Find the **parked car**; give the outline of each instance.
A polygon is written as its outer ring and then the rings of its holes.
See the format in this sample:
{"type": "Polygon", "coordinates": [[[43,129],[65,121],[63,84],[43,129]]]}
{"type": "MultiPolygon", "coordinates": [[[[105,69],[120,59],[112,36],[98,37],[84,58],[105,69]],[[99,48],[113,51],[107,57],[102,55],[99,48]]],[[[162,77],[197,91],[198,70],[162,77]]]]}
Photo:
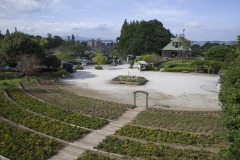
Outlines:
{"type": "Polygon", "coordinates": [[[78,64],[82,63],[82,60],[80,59],[72,59],[71,62],[68,63],[78,64]]]}
{"type": "Polygon", "coordinates": [[[63,68],[67,71],[71,73],[77,72],[76,71],[76,70],[75,66],[71,63],[63,63],[63,68]]]}
{"type": "Polygon", "coordinates": [[[139,70],[141,71],[142,70],[146,70],[147,63],[144,61],[138,61],[137,64],[139,70]]]}
{"type": "Polygon", "coordinates": [[[82,61],[82,65],[87,65],[88,63],[89,62],[85,59],[83,60],[82,61]]]}

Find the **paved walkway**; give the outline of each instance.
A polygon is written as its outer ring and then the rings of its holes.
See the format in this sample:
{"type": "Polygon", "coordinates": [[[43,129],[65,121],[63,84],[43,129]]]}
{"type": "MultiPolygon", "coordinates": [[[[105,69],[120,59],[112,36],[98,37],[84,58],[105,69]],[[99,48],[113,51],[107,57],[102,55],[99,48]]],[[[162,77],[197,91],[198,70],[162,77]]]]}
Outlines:
{"type": "Polygon", "coordinates": [[[73,143],[71,143],[63,149],[56,155],[51,158],[51,160],[72,160],[77,158],[86,150],[97,150],[92,147],[96,146],[107,136],[108,136],[115,133],[114,132],[122,127],[127,124],[131,122],[137,115],[137,114],[146,109],[143,107],[135,107],[137,108],[127,110],[123,115],[116,120],[114,121],[112,121],[106,126],[101,129],[97,130],[95,130],[86,136],[82,139],[73,143]]]}

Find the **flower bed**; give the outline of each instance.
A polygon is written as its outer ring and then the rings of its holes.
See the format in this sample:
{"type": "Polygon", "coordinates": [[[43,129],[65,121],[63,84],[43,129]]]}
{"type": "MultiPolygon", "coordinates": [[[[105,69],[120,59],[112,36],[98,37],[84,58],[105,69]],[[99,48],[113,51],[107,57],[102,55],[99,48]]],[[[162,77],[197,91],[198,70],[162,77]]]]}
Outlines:
{"type": "Polygon", "coordinates": [[[8,102],[6,98],[5,98],[3,94],[0,94],[0,115],[7,119],[16,123],[32,129],[45,134],[61,139],[67,141],[72,141],[80,138],[85,134],[89,132],[87,130],[75,127],[59,122],[39,116],[35,114],[29,112],[24,109],[20,108],[17,106],[8,102]]]}
{"type": "Polygon", "coordinates": [[[59,120],[76,125],[92,129],[96,129],[101,127],[107,124],[108,122],[107,120],[86,116],[78,113],[74,113],[70,111],[42,102],[26,94],[22,91],[19,89],[11,89],[13,90],[8,90],[8,94],[9,94],[11,98],[19,104],[28,109],[43,115],[59,120]]]}
{"type": "Polygon", "coordinates": [[[159,109],[148,109],[138,114],[137,117],[131,122],[135,125],[138,125],[156,128],[163,128],[169,130],[181,131],[190,132],[204,133],[210,134],[215,133],[219,134],[224,133],[224,129],[220,120],[221,111],[179,111],[175,110],[159,109]]]}
{"type": "Polygon", "coordinates": [[[51,156],[55,154],[62,146],[63,145],[59,143],[48,138],[45,138],[33,133],[21,130],[17,128],[15,128],[4,123],[0,120],[0,155],[2,155],[10,159],[47,159],[51,156]]]}
{"type": "Polygon", "coordinates": [[[101,154],[90,151],[87,151],[83,153],[77,160],[114,160],[110,158],[111,157],[101,155],[101,154]]]}
{"type": "Polygon", "coordinates": [[[218,155],[213,153],[201,150],[197,151],[189,149],[178,149],[166,146],[167,145],[157,145],[150,143],[143,143],[131,140],[125,139],[117,139],[119,138],[109,136],[98,145],[98,149],[105,150],[103,151],[114,153],[131,156],[134,157],[139,157],[142,159],[177,159],[175,160],[182,159],[219,159],[218,155]]]}
{"type": "Polygon", "coordinates": [[[111,82],[117,84],[122,84],[137,85],[142,85],[146,83],[147,81],[147,79],[143,77],[139,76],[132,76],[124,75],[120,75],[118,76],[114,78],[113,78],[111,82]]]}
{"type": "Polygon", "coordinates": [[[146,141],[158,142],[175,143],[187,145],[205,146],[212,147],[218,146],[222,143],[222,139],[218,136],[214,134],[210,135],[202,135],[204,134],[198,135],[185,132],[167,131],[159,129],[152,129],[135,126],[127,125],[121,128],[122,129],[117,130],[115,134],[134,138],[148,140],[146,141]]]}
{"type": "Polygon", "coordinates": [[[91,98],[77,95],[64,89],[59,88],[59,87],[52,83],[53,82],[47,83],[50,81],[40,81],[40,83],[44,88],[44,89],[37,84],[37,82],[29,83],[22,83],[24,88],[27,92],[40,99],[46,102],[70,111],[78,113],[81,113],[97,117],[100,117],[106,119],[115,119],[120,116],[124,112],[125,112],[127,108],[131,108],[133,106],[132,105],[116,103],[91,98]],[[48,90],[52,92],[45,91],[48,90]]]}

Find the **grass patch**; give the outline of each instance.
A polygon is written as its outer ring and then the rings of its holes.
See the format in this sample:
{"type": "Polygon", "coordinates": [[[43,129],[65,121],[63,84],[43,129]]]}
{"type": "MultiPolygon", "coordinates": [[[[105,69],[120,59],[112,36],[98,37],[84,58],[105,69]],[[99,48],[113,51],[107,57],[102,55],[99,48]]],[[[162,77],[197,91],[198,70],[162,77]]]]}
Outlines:
{"type": "Polygon", "coordinates": [[[132,124],[145,126],[147,127],[162,128],[169,130],[182,131],[192,132],[203,133],[211,134],[209,133],[223,133],[224,131],[220,118],[221,112],[217,111],[211,111],[213,112],[205,111],[207,112],[195,111],[178,111],[159,109],[149,109],[145,111],[144,111],[137,115],[137,116],[132,123],[132,124]]]}
{"type": "Polygon", "coordinates": [[[0,91],[6,90],[11,88],[15,88],[19,87],[19,82],[26,81],[26,79],[24,78],[20,78],[16,79],[4,80],[0,80],[0,91]]]}

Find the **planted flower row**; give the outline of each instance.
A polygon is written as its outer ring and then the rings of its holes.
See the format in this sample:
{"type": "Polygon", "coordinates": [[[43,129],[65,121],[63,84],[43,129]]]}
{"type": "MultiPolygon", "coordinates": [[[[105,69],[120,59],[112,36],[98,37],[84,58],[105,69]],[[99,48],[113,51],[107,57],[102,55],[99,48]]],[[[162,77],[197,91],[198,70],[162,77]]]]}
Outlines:
{"type": "Polygon", "coordinates": [[[108,122],[107,120],[86,116],[78,113],[74,113],[70,111],[42,102],[34,98],[29,95],[25,94],[22,90],[18,89],[10,89],[12,90],[8,90],[8,93],[13,100],[24,107],[28,108],[28,109],[43,115],[59,120],[69,123],[88,128],[94,129],[99,128],[107,124],[108,122]]]}
{"type": "Polygon", "coordinates": [[[172,160],[177,159],[175,160],[182,159],[217,159],[219,158],[216,154],[201,150],[200,151],[196,151],[188,149],[183,150],[174,148],[171,148],[164,145],[157,145],[150,143],[143,143],[126,139],[117,139],[119,138],[109,136],[102,142],[97,146],[98,148],[107,152],[115,153],[135,157],[139,157],[145,159],[170,159],[172,160]]]}
{"type": "Polygon", "coordinates": [[[0,97],[0,115],[7,119],[16,123],[27,127],[37,131],[57,138],[68,141],[72,141],[81,138],[84,134],[88,133],[88,131],[84,129],[79,128],[68,125],[49,119],[39,116],[29,112],[24,109],[20,108],[17,106],[8,102],[6,98],[5,98],[3,94],[1,94],[0,97]]]}
{"type": "Polygon", "coordinates": [[[106,119],[114,119],[120,116],[126,109],[131,107],[131,105],[115,103],[91,98],[77,95],[64,89],[62,89],[53,84],[42,84],[45,89],[41,88],[37,83],[38,82],[29,83],[25,82],[27,83],[22,83],[24,88],[27,92],[40,99],[44,100],[44,101],[57,106],[71,111],[85,114],[106,119]],[[46,91],[46,90],[50,90],[51,92],[46,91]]]}
{"type": "Polygon", "coordinates": [[[2,155],[10,159],[27,159],[31,160],[40,159],[46,159],[56,153],[62,146],[63,145],[59,143],[48,138],[42,137],[34,133],[29,132],[18,129],[8,125],[4,123],[0,120],[0,155],[2,155]]]}
{"type": "Polygon", "coordinates": [[[90,151],[87,151],[83,153],[77,160],[114,160],[110,158],[111,157],[101,155],[101,154],[90,151]]]}
{"type": "Polygon", "coordinates": [[[219,146],[222,142],[223,144],[223,139],[218,135],[214,134],[208,135],[198,134],[194,134],[187,132],[183,132],[169,131],[158,129],[153,129],[140,127],[138,126],[126,125],[120,129],[115,132],[115,134],[134,138],[148,140],[146,141],[158,142],[175,143],[187,145],[206,146],[219,146]]]}

